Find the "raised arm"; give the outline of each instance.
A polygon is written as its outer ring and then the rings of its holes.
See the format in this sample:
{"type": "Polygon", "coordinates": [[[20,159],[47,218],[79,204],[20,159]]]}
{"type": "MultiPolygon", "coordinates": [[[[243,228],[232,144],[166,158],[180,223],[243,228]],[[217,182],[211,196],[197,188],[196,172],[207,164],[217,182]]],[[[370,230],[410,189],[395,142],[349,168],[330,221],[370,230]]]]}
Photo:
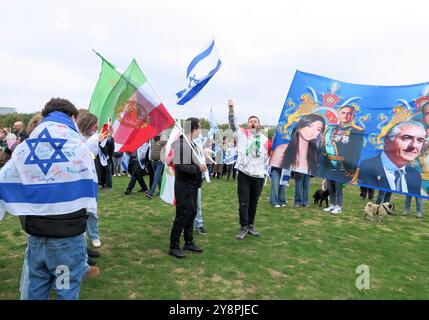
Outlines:
{"type": "Polygon", "coordinates": [[[228,101],[228,105],[229,111],[228,116],[230,129],[234,132],[236,132],[239,128],[237,124],[234,112],[234,104],[231,98],[228,101]]]}

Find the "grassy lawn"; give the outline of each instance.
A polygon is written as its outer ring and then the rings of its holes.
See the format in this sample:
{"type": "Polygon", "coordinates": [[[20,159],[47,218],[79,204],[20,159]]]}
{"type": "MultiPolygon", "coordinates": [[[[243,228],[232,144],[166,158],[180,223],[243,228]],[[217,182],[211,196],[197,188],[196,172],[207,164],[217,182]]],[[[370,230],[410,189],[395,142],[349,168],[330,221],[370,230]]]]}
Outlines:
{"type": "MultiPolygon", "coordinates": [[[[344,189],[345,197],[342,215],[330,216],[312,204],[310,208],[293,208],[293,182],[287,190],[287,208],[271,208],[268,203],[269,187],[265,187],[260,200],[256,220],[256,226],[263,236],[257,238],[249,236],[243,241],[235,241],[235,235],[239,230],[236,182],[217,180],[203,186],[203,218],[208,232],[207,236],[195,235],[196,242],[206,248],[203,254],[188,254],[186,258],[181,260],[168,256],[169,237],[175,209],[156,197],[150,201],[142,193],[134,192],[129,197],[123,194],[129,178],[125,177],[114,177],[114,191],[100,191],[99,199],[100,233],[102,243],[101,256],[98,262],[102,274],[97,278],[84,280],[81,290],[81,299],[429,299],[429,221],[425,212],[422,220],[415,219],[415,212],[407,218],[402,216],[404,197],[393,195],[397,216],[387,216],[384,223],[370,222],[363,219],[363,208],[366,202],[359,199],[359,187],[348,186],[344,189]],[[355,286],[357,265],[369,265],[371,284],[370,290],[358,290],[355,286]]],[[[18,289],[26,238],[17,218],[8,215],[0,224],[0,299],[19,299],[18,289]]],[[[311,193],[321,185],[321,179],[311,179],[311,193]]]]}

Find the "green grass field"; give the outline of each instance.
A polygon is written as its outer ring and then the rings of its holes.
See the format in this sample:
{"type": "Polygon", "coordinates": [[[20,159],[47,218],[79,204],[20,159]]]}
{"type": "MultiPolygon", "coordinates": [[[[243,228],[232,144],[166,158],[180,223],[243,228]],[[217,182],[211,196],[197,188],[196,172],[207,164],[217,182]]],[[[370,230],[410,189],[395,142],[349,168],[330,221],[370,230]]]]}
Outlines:
{"type": "MultiPolygon", "coordinates": [[[[237,192],[236,182],[217,180],[203,186],[203,217],[208,232],[207,236],[195,235],[196,242],[206,249],[203,254],[189,253],[186,258],[180,260],[168,255],[169,237],[175,209],[156,197],[152,200],[147,199],[143,193],[134,192],[129,197],[123,194],[129,178],[125,177],[114,177],[114,191],[100,191],[99,203],[101,250],[102,255],[97,264],[102,272],[98,278],[84,280],[81,290],[81,299],[338,299],[429,299],[429,221],[426,215],[421,220],[415,219],[415,212],[406,218],[402,216],[404,197],[393,195],[397,216],[387,216],[384,223],[363,220],[363,209],[366,202],[359,199],[359,187],[348,186],[344,189],[345,197],[342,215],[336,216],[328,215],[312,204],[310,208],[293,208],[293,182],[287,190],[287,208],[271,208],[268,203],[269,186],[265,187],[259,203],[256,226],[263,236],[257,238],[249,236],[243,241],[234,240],[239,228],[237,192]],[[370,271],[370,290],[358,290],[355,286],[357,266],[367,264],[370,271]]],[[[26,238],[17,218],[9,215],[0,224],[0,299],[19,299],[18,289],[26,238]]],[[[321,179],[312,179],[311,193],[321,185],[321,179]]]]}

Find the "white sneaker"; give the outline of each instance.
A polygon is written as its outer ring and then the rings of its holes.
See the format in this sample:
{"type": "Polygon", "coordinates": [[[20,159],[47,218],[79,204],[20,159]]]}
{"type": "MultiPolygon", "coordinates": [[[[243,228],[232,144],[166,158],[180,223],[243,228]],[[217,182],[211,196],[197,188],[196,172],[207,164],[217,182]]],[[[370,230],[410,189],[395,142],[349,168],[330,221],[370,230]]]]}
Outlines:
{"type": "Polygon", "coordinates": [[[417,212],[416,217],[417,218],[422,218],[422,213],[421,212],[417,212]]]}
{"type": "Polygon", "coordinates": [[[330,206],[330,207],[323,209],[323,211],[328,212],[330,212],[336,208],[334,206],[330,206]]]}
{"type": "Polygon", "coordinates": [[[101,243],[99,239],[94,239],[96,240],[92,240],[91,243],[94,248],[98,248],[101,247],[101,243]]]}
{"type": "Polygon", "coordinates": [[[336,207],[329,213],[333,214],[337,215],[335,214],[339,214],[343,211],[341,211],[341,207],[338,206],[336,207]]]}

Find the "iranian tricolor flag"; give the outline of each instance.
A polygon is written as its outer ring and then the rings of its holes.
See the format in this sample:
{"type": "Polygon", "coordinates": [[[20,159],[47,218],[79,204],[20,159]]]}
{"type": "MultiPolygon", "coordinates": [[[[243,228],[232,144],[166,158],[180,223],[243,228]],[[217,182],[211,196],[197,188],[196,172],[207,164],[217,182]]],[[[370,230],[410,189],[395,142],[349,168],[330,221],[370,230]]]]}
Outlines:
{"type": "Polygon", "coordinates": [[[116,67],[99,55],[102,59],[102,71],[91,99],[89,110],[98,117],[100,126],[105,123],[111,118],[113,125],[113,135],[116,145],[115,151],[126,152],[133,152],[144,143],[151,139],[165,129],[170,127],[174,123],[174,119],[171,117],[135,60],[133,60],[126,70],[122,73],[118,71],[116,67]]]}
{"type": "Polygon", "coordinates": [[[167,143],[165,147],[165,159],[162,159],[166,165],[165,164],[161,185],[160,198],[171,205],[175,205],[176,200],[174,191],[175,175],[175,171],[174,166],[171,162],[174,156],[174,153],[172,147],[173,142],[177,140],[180,136],[182,132],[180,122],[180,120],[178,120],[173,128],[171,132],[167,143]]]}

